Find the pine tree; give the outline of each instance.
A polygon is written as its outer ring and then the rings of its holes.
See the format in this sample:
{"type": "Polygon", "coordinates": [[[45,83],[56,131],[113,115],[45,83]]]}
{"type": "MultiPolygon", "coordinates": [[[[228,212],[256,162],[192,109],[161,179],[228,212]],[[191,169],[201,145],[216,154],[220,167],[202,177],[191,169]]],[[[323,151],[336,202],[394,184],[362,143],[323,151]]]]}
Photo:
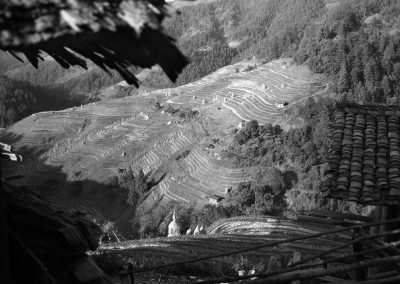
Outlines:
{"type": "Polygon", "coordinates": [[[135,190],[139,195],[141,198],[143,195],[147,190],[147,184],[146,179],[144,173],[142,169],[141,168],[138,174],[138,175],[135,180],[135,190]]]}
{"type": "Polygon", "coordinates": [[[126,186],[129,186],[128,190],[129,190],[128,194],[127,203],[131,205],[135,206],[137,203],[143,196],[147,191],[148,189],[146,178],[142,169],[140,169],[138,174],[135,178],[131,169],[129,169],[126,173],[126,177],[122,180],[124,181],[126,186]]]}
{"type": "Polygon", "coordinates": [[[364,74],[365,84],[367,85],[368,81],[369,83],[369,84],[373,85],[374,79],[374,72],[372,67],[370,63],[371,62],[368,62],[365,67],[364,70],[364,74]]]}
{"type": "Polygon", "coordinates": [[[379,86],[380,83],[383,78],[383,71],[380,63],[374,58],[370,59],[371,65],[373,72],[373,81],[374,86],[379,86]]]}
{"type": "Polygon", "coordinates": [[[349,90],[350,86],[349,74],[347,70],[347,66],[345,61],[343,61],[341,65],[338,77],[337,88],[339,93],[347,92],[349,90]]]}
{"type": "Polygon", "coordinates": [[[378,49],[381,54],[384,53],[385,50],[388,44],[388,38],[384,36],[383,35],[380,39],[379,44],[379,49],[378,49]]]}
{"type": "Polygon", "coordinates": [[[363,102],[364,101],[367,94],[366,94],[367,92],[362,82],[360,81],[359,81],[356,86],[354,93],[355,101],[359,102],[363,102]]]}
{"type": "Polygon", "coordinates": [[[400,63],[395,63],[393,67],[393,72],[395,76],[396,80],[400,82],[400,63]]]}
{"type": "Polygon", "coordinates": [[[357,54],[354,59],[353,67],[351,71],[352,85],[355,86],[357,85],[359,81],[363,81],[363,67],[362,60],[357,54]]]}
{"type": "Polygon", "coordinates": [[[386,48],[383,55],[382,60],[382,66],[387,75],[388,74],[392,73],[393,68],[392,61],[394,59],[395,55],[395,51],[393,42],[391,41],[386,48]]]}
{"type": "MultiPolygon", "coordinates": [[[[370,80],[368,80],[367,82],[366,80],[365,86],[367,93],[371,96],[376,92],[376,88],[370,80]]],[[[371,101],[370,102],[371,104],[371,101]]]]}
{"type": "Polygon", "coordinates": [[[382,84],[382,87],[385,97],[386,100],[387,98],[392,96],[392,90],[391,83],[388,77],[386,76],[384,76],[384,77],[381,84],[382,84]]]}
{"type": "Polygon", "coordinates": [[[359,75],[360,74],[356,68],[353,68],[351,71],[350,75],[351,75],[352,84],[353,86],[357,85],[358,82],[362,80],[361,79],[359,75]]]}

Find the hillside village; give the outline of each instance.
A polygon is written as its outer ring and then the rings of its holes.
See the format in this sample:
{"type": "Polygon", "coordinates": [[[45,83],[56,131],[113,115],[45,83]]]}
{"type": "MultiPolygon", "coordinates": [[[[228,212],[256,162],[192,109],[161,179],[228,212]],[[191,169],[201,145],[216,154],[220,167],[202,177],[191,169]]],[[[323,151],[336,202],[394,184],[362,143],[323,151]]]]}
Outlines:
{"type": "MultiPolygon", "coordinates": [[[[399,128],[400,65],[399,4],[388,0],[359,1],[353,0],[284,1],[272,0],[226,0],[160,3],[150,0],[142,1],[126,0],[114,6],[101,2],[81,10],[82,0],[71,6],[53,20],[60,21],[58,35],[52,34],[43,26],[22,30],[42,35],[41,40],[17,32],[15,42],[1,33],[0,50],[1,142],[2,156],[1,173],[7,216],[3,222],[13,248],[18,248],[18,257],[29,255],[26,263],[51,283],[165,283],[383,283],[397,283],[400,259],[398,232],[400,191],[399,128]],[[143,57],[134,56],[124,48],[108,45],[107,37],[137,48],[143,57]],[[156,51],[157,40],[172,57],[167,60],[156,51]],[[79,46],[73,37],[84,39],[85,32],[97,35],[79,46]],[[141,46],[129,36],[143,33],[141,46]],[[130,20],[136,17],[147,23],[140,27],[130,20]],[[47,227],[49,231],[47,243],[40,239],[47,227]],[[89,11],[94,13],[87,21],[81,16],[89,11]],[[103,12],[111,20],[103,22],[99,17],[103,12]],[[67,246],[74,249],[69,258],[67,246]],[[26,62],[17,61],[25,55],[26,62]]],[[[48,8],[10,2],[6,9],[36,9],[44,18],[48,8]]],[[[16,32],[12,26],[3,23],[4,13],[0,12],[0,31],[16,32]]],[[[11,270],[6,273],[18,284],[24,281],[11,270]]],[[[51,9],[59,9],[55,0],[51,9]]]]}

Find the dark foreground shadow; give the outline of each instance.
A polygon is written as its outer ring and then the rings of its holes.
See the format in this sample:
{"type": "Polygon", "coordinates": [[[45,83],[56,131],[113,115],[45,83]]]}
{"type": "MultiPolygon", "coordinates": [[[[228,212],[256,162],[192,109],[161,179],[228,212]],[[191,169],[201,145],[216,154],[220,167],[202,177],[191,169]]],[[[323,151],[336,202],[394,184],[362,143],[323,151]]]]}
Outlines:
{"type": "MultiPolygon", "coordinates": [[[[2,159],[1,164],[1,176],[7,180],[10,185],[19,187],[23,186],[28,190],[34,190],[61,210],[85,215],[99,224],[109,221],[114,222],[124,237],[129,238],[135,238],[140,237],[138,233],[133,227],[131,223],[135,216],[136,206],[127,204],[128,190],[120,186],[117,177],[112,178],[103,183],[85,179],[72,181],[68,180],[66,174],[62,172],[62,168],[45,165],[38,157],[44,152],[34,147],[25,146],[18,149],[17,153],[23,156],[23,161],[20,163],[2,159]],[[14,176],[22,175],[22,178],[13,180],[14,176]]],[[[0,136],[0,142],[6,143],[12,145],[20,140],[22,136],[3,132],[0,136]]]]}

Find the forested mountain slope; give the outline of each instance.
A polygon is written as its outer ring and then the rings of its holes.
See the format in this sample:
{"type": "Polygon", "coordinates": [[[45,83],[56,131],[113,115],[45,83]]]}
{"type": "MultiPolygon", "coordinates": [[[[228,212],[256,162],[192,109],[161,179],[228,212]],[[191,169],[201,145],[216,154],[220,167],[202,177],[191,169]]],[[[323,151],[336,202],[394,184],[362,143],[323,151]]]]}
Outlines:
{"type": "MultiPolygon", "coordinates": [[[[185,84],[197,80],[219,68],[249,57],[264,57],[268,54],[268,59],[276,58],[286,53],[300,40],[303,26],[312,21],[322,13],[324,6],[322,1],[301,1],[253,0],[247,1],[235,0],[233,1],[208,1],[192,6],[182,7],[180,16],[175,14],[164,22],[165,28],[170,35],[177,39],[178,46],[190,59],[192,63],[184,71],[180,76],[176,84],[171,83],[161,71],[152,73],[144,79],[143,85],[150,88],[170,87],[185,84]],[[269,46],[274,46],[280,50],[269,51],[269,46]],[[293,18],[288,27],[287,17],[293,18]],[[280,46],[281,41],[286,47],[280,46]]],[[[112,77],[93,65],[89,65],[89,70],[85,72],[82,68],[63,69],[53,61],[48,59],[41,63],[38,70],[27,64],[22,64],[1,52],[0,60],[1,72],[10,78],[47,88],[58,88],[58,92],[63,92],[69,99],[65,107],[82,104],[100,99],[101,90],[120,82],[121,78],[114,72],[112,77]]],[[[13,111],[19,113],[16,117],[20,118],[21,114],[15,108],[13,111]]],[[[58,108],[49,106],[49,110],[58,108]]]]}
{"type": "Polygon", "coordinates": [[[113,85],[121,81],[120,76],[115,72],[111,76],[92,64],[89,64],[88,70],[78,67],[71,68],[70,70],[63,69],[59,64],[47,57],[44,61],[39,63],[39,67],[37,70],[30,64],[17,61],[7,54],[0,51],[0,64],[3,68],[0,70],[2,82],[4,85],[1,91],[2,103],[5,107],[0,114],[3,122],[1,127],[6,127],[26,116],[39,111],[46,110],[57,110],[88,103],[92,101],[98,100],[97,95],[102,89],[108,86],[113,85]],[[34,103],[29,105],[26,101],[22,101],[19,95],[13,99],[14,92],[4,88],[20,89],[29,94],[29,96],[34,103]],[[20,105],[10,104],[9,102],[15,100],[21,101],[20,105]]]}
{"type": "MultiPolygon", "coordinates": [[[[180,76],[176,84],[171,83],[161,71],[156,68],[143,77],[142,85],[148,88],[161,88],[177,86],[197,80],[221,67],[255,56],[267,61],[282,57],[292,57],[300,64],[309,64],[313,72],[325,74],[331,82],[333,90],[346,96],[348,100],[382,102],[388,98],[397,97],[399,93],[398,81],[400,70],[398,50],[399,42],[398,32],[400,27],[398,16],[400,10],[398,1],[382,0],[365,1],[347,0],[326,1],[322,0],[221,0],[217,1],[201,1],[197,5],[182,6],[180,15],[174,14],[163,23],[169,35],[177,39],[177,44],[190,59],[191,63],[180,76]]],[[[38,85],[53,88],[57,87],[69,97],[70,104],[82,104],[102,98],[101,90],[119,83],[122,79],[114,73],[112,77],[90,64],[88,72],[80,68],[63,69],[51,60],[45,60],[41,65],[38,72],[32,67],[0,54],[1,72],[10,78],[28,82],[33,85],[38,85]]],[[[118,97],[134,94],[122,92],[118,97]]]]}

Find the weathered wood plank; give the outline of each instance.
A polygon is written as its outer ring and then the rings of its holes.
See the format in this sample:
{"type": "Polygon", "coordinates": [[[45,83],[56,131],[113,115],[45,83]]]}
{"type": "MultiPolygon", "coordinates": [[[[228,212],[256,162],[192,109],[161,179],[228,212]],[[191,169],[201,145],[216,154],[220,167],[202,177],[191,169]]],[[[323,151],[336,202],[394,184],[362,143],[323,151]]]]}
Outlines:
{"type": "Polygon", "coordinates": [[[322,210],[314,210],[313,212],[312,210],[312,215],[326,217],[330,217],[334,219],[339,219],[344,220],[344,219],[357,221],[366,222],[373,222],[373,218],[370,217],[353,214],[337,212],[336,211],[322,210]]]}

